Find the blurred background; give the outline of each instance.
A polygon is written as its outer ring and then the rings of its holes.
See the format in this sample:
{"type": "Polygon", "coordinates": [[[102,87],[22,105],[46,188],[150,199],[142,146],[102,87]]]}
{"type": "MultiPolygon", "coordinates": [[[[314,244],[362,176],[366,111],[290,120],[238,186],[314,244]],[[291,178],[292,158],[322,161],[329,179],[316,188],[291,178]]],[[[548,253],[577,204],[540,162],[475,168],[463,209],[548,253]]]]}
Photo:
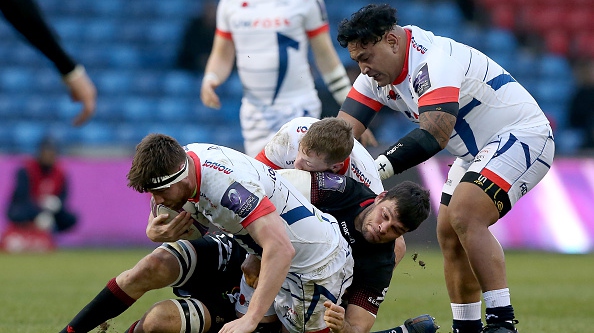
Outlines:
{"type": "MultiPolygon", "coordinates": [[[[71,127],[71,121],[80,109],[80,105],[72,103],[52,64],[22,39],[7,22],[0,20],[0,205],[0,234],[6,226],[6,207],[15,184],[15,173],[24,156],[35,155],[40,140],[49,135],[59,143],[61,163],[68,175],[70,191],[66,205],[79,216],[75,229],[57,236],[58,247],[114,247],[153,246],[144,233],[149,210],[148,197],[126,188],[126,178],[135,144],[150,132],[168,133],[181,143],[208,142],[243,150],[238,113],[243,89],[236,72],[217,90],[222,100],[221,111],[202,106],[199,96],[200,84],[214,34],[216,1],[210,0],[103,0],[99,1],[41,0],[39,5],[67,51],[84,66],[97,87],[98,94],[96,115],[83,127],[71,127]]],[[[412,24],[469,45],[486,53],[505,68],[532,93],[553,124],[557,149],[555,164],[545,179],[519,202],[514,210],[492,228],[504,248],[525,249],[570,253],[585,253],[594,251],[594,5],[591,0],[473,0],[445,1],[399,0],[390,3],[398,9],[399,25],[412,24]]],[[[451,156],[441,153],[429,161],[386,182],[386,188],[403,179],[411,179],[422,183],[431,190],[435,213],[451,156]]],[[[414,127],[406,119],[387,111],[378,115],[371,126],[381,146],[369,150],[375,156],[414,127]]],[[[371,1],[326,0],[332,38],[336,39],[337,23],[371,1]]],[[[418,231],[407,236],[407,243],[437,248],[434,215],[418,231]]],[[[315,73],[326,116],[335,115],[339,107],[326,89],[320,76],[315,73]]],[[[358,68],[336,41],[335,46],[345,66],[356,72],[358,68]]]]}

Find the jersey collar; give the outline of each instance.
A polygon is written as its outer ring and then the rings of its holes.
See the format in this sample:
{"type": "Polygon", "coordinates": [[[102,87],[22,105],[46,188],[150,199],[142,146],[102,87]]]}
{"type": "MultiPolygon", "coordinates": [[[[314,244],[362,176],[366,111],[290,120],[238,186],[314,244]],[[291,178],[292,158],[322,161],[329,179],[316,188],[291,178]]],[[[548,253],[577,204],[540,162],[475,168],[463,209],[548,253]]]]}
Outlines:
{"type": "Polygon", "coordinates": [[[350,165],[350,156],[345,159],[343,167],[336,173],[344,176],[348,170],[348,169],[350,165]]]}
{"type": "Polygon", "coordinates": [[[412,32],[407,29],[403,29],[406,33],[407,37],[407,45],[405,59],[403,67],[400,74],[392,83],[393,85],[397,85],[403,82],[406,78],[408,74],[409,53],[411,41],[412,32]]]}
{"type": "Polygon", "coordinates": [[[201,165],[200,158],[193,152],[190,151],[186,154],[194,161],[194,165],[196,173],[196,195],[192,198],[188,199],[188,201],[193,202],[198,202],[200,198],[200,194],[201,174],[201,165]]]}

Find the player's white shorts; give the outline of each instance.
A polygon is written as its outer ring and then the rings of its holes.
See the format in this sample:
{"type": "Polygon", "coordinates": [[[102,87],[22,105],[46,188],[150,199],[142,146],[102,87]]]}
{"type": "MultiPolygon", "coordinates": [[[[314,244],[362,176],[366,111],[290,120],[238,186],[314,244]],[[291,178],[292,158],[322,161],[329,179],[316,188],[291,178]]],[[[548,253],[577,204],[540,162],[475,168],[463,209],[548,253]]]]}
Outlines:
{"type": "Polygon", "coordinates": [[[317,98],[311,98],[305,97],[292,105],[266,106],[255,106],[243,99],[240,111],[240,121],[244,143],[244,147],[246,155],[254,157],[261,151],[283,125],[294,118],[307,116],[310,117],[319,118],[321,114],[321,101],[317,98]]]}
{"type": "Polygon", "coordinates": [[[451,167],[447,180],[443,187],[441,203],[447,205],[458,184],[462,181],[472,182],[482,187],[493,199],[500,212],[500,218],[524,195],[536,185],[545,175],[549,170],[553,160],[555,150],[552,132],[549,124],[537,127],[525,129],[519,132],[513,131],[502,134],[482,148],[472,161],[467,161],[457,158],[451,167]],[[498,188],[507,193],[508,201],[505,195],[498,195],[498,188]]]}
{"type": "MultiPolygon", "coordinates": [[[[324,301],[329,300],[340,305],[345,289],[352,283],[353,266],[354,262],[348,244],[344,241],[339,249],[332,254],[334,258],[325,265],[311,272],[299,274],[289,272],[271,308],[267,312],[265,316],[276,315],[287,330],[292,333],[315,332],[326,329],[324,318],[325,307],[323,305],[324,301]]],[[[243,276],[240,287],[241,294],[236,304],[236,311],[245,314],[254,290],[246,284],[243,276]]]]}

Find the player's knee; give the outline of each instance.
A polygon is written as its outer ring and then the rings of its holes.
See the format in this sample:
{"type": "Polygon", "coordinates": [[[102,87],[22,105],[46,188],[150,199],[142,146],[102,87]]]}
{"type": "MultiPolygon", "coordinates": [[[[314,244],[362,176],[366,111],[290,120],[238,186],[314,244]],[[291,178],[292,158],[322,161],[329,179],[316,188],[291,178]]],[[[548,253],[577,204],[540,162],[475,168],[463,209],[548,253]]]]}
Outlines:
{"type": "Polygon", "coordinates": [[[207,332],[210,328],[210,314],[200,301],[189,298],[187,299],[172,299],[159,302],[149,309],[136,328],[135,333],[154,333],[158,332],[163,333],[202,333],[207,332]]]}
{"type": "Polygon", "coordinates": [[[118,278],[118,283],[122,283],[124,285],[134,286],[135,289],[145,289],[145,291],[168,286],[178,278],[179,265],[176,259],[170,254],[165,251],[156,250],[139,261],[134,268],[121,274],[118,278]]]}
{"type": "Polygon", "coordinates": [[[161,251],[163,256],[167,258],[167,265],[176,265],[178,275],[170,285],[174,287],[180,286],[186,283],[189,278],[191,277],[195,270],[197,261],[196,254],[190,242],[186,240],[181,240],[176,242],[163,244],[158,248],[164,250],[167,252],[161,251]]]}

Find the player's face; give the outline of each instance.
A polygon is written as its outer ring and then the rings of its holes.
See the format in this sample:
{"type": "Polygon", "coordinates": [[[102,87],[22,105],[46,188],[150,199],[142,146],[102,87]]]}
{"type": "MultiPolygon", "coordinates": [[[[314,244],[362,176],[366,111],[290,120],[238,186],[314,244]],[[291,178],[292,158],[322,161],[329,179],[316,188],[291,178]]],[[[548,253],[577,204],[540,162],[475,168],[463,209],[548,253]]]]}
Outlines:
{"type": "Polygon", "coordinates": [[[352,42],[348,44],[348,50],[352,59],[358,63],[361,73],[373,78],[377,82],[378,86],[382,87],[394,82],[402,70],[402,64],[397,53],[399,48],[396,44],[394,35],[387,33],[382,40],[376,43],[369,43],[363,46],[357,42],[352,42]]]}
{"type": "Polygon", "coordinates": [[[295,169],[313,172],[331,171],[331,165],[325,162],[325,156],[312,152],[306,154],[302,149],[298,149],[297,156],[294,163],[295,169]]]}
{"type": "Polygon", "coordinates": [[[154,199],[156,204],[161,204],[174,210],[180,210],[190,197],[192,193],[188,189],[187,182],[187,178],[181,181],[172,185],[171,187],[163,189],[151,191],[151,193],[154,199]]]}
{"type": "Polygon", "coordinates": [[[399,220],[396,214],[396,202],[393,200],[381,200],[385,194],[385,192],[376,198],[375,206],[367,213],[362,223],[361,232],[366,241],[373,243],[384,243],[392,241],[404,234],[407,230],[399,220]]]}

